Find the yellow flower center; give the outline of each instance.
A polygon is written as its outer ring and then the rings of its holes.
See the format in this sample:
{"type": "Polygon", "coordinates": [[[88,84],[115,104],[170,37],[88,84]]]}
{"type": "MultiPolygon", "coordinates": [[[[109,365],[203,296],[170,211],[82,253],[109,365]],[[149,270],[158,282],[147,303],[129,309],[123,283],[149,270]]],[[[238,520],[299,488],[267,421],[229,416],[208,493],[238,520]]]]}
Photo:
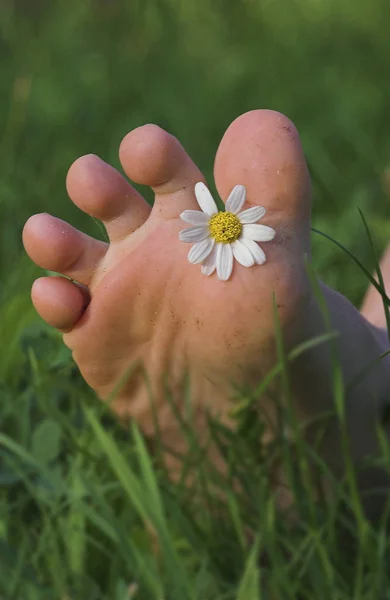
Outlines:
{"type": "Polygon", "coordinates": [[[208,223],[210,234],[217,242],[227,244],[236,241],[240,236],[242,232],[242,225],[237,216],[229,212],[219,212],[211,217],[208,223]]]}

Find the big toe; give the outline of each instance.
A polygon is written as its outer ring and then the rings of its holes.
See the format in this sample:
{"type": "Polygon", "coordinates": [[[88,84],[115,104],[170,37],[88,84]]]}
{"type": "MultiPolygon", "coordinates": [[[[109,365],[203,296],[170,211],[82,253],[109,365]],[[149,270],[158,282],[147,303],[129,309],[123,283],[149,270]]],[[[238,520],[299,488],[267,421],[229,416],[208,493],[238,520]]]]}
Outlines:
{"type": "Polygon", "coordinates": [[[238,184],[245,185],[247,192],[247,200],[249,204],[264,206],[267,210],[267,223],[279,232],[279,238],[292,239],[299,242],[300,248],[308,254],[310,250],[310,233],[311,187],[309,174],[298,133],[294,125],[286,116],[272,110],[254,110],[239,117],[229,126],[220,144],[216,157],[214,170],[216,186],[222,198],[226,199],[234,186],[238,184]]]}

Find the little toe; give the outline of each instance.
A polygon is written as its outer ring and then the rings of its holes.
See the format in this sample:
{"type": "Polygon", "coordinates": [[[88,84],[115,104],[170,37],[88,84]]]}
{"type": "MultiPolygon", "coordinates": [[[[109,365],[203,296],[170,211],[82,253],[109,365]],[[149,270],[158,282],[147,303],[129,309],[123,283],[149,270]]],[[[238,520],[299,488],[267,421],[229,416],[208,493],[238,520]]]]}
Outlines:
{"type": "Polygon", "coordinates": [[[246,187],[246,202],[250,205],[261,205],[267,209],[267,224],[281,228],[286,232],[291,226],[297,232],[305,250],[309,252],[311,197],[311,187],[309,174],[297,130],[291,121],[280,113],[269,110],[254,110],[239,117],[229,126],[220,144],[216,157],[214,170],[216,185],[222,198],[226,200],[234,187],[240,184],[246,187]]]}
{"type": "Polygon", "coordinates": [[[177,139],[156,125],[148,124],[134,130],[125,137],[120,147],[120,159],[127,176],[137,183],[150,186],[156,194],[153,215],[164,219],[177,218],[183,210],[190,209],[200,210],[194,194],[194,186],[199,181],[204,181],[204,177],[198,168],[193,162],[177,139]]]}
{"type": "Polygon", "coordinates": [[[66,182],[67,190],[70,198],[80,209],[92,216],[101,220],[104,224],[111,242],[120,239],[138,229],[147,219],[150,213],[151,209],[147,202],[143,198],[118,171],[97,156],[90,154],[77,159],[69,169],[66,182]]]}
{"type": "Polygon", "coordinates": [[[47,323],[63,332],[69,332],[77,323],[83,314],[89,302],[89,294],[88,289],[62,277],[43,277],[36,280],[32,287],[31,295],[34,306],[38,313],[47,323]]]}
{"type": "Polygon", "coordinates": [[[97,240],[81,232],[62,220],[44,213],[32,216],[26,223],[23,230],[23,241],[26,252],[37,265],[44,269],[64,274],[86,285],[90,283],[92,277],[108,249],[108,244],[97,240]]]}

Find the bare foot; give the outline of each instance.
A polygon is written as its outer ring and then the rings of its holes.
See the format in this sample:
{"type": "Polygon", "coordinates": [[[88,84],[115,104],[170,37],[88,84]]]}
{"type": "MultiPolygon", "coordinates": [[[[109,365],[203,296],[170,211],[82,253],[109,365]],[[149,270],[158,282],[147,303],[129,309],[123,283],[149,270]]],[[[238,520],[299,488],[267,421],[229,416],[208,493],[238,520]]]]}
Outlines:
{"type": "MultiPolygon", "coordinates": [[[[126,136],[121,145],[120,157],[124,170],[131,180],[152,187],[156,195],[153,210],[119,173],[92,154],[75,161],[68,174],[67,187],[72,201],[85,212],[104,221],[111,243],[98,242],[56,218],[43,214],[30,217],[22,234],[28,255],[41,267],[67,275],[82,285],[60,278],[40,278],[33,284],[32,297],[38,313],[49,323],[65,332],[64,341],[70,348],[84,378],[104,400],[108,398],[123,375],[137,361],[145,367],[163,431],[170,434],[173,417],[162,390],[166,375],[178,404],[183,403],[183,374],[189,373],[192,401],[198,409],[206,404],[225,418],[231,406],[227,400],[234,384],[255,386],[275,362],[273,311],[273,294],[275,295],[287,349],[326,331],[323,316],[311,291],[304,266],[304,256],[310,254],[310,179],[296,129],[287,118],[273,111],[261,110],[247,113],[234,121],[222,139],[215,161],[215,183],[223,201],[238,183],[247,187],[247,206],[263,206],[268,210],[262,222],[276,231],[276,237],[263,246],[268,260],[261,266],[244,267],[236,262],[229,282],[203,275],[199,265],[188,264],[188,245],[179,240],[179,233],[185,226],[178,216],[185,210],[198,209],[193,188],[203,177],[176,139],[152,124],[137,129],[126,136]]],[[[345,384],[349,384],[387,348],[372,326],[345,298],[321,284],[332,327],[338,332],[337,351],[345,384]]],[[[388,359],[371,366],[366,377],[346,392],[345,412],[353,456],[357,461],[377,448],[376,425],[388,400],[390,372],[388,359]]],[[[295,362],[291,372],[293,394],[300,413],[310,417],[333,407],[332,361],[329,346],[320,346],[295,362]]],[[[135,417],[147,434],[154,431],[148,388],[138,368],[117,393],[113,406],[119,415],[135,417]]],[[[333,422],[323,443],[323,457],[337,472],[343,469],[337,421],[333,422]]],[[[375,482],[382,481],[382,475],[375,475],[375,482]]]]}
{"type": "MultiPolygon", "coordinates": [[[[33,284],[32,297],[37,311],[50,324],[66,332],[63,339],[70,348],[83,376],[101,398],[106,400],[126,371],[136,360],[143,364],[150,378],[155,399],[160,405],[160,418],[169,420],[170,411],[161,393],[164,376],[168,374],[170,385],[180,397],[183,374],[188,370],[194,401],[207,403],[223,414],[230,406],[226,401],[232,383],[255,385],[273,364],[273,292],[276,296],[282,322],[290,345],[299,341],[297,332],[310,296],[302,256],[309,253],[310,201],[310,180],[296,129],[286,117],[273,111],[261,110],[244,114],[230,126],[222,141],[216,157],[215,180],[221,198],[225,201],[235,184],[244,184],[248,193],[246,207],[260,205],[268,210],[262,222],[276,230],[276,238],[263,246],[267,259],[264,265],[246,268],[236,262],[229,282],[220,281],[215,274],[209,277],[202,274],[199,265],[189,264],[187,257],[190,246],[180,241],[178,235],[186,226],[178,216],[186,209],[198,209],[193,186],[204,178],[176,139],[153,124],[140,127],[126,136],[120,147],[120,158],[126,174],[135,182],[151,186],[156,194],[153,210],[119,173],[94,155],[83,156],[72,165],[67,180],[68,195],[79,208],[104,222],[110,239],[110,245],[92,239],[57,218],[44,214],[32,216],[24,227],[23,240],[28,254],[40,267],[64,274],[82,284],[85,289],[64,278],[40,278],[33,284]]],[[[116,396],[113,406],[120,415],[132,415],[148,432],[152,425],[147,389],[141,376],[133,375],[116,396]]]]}

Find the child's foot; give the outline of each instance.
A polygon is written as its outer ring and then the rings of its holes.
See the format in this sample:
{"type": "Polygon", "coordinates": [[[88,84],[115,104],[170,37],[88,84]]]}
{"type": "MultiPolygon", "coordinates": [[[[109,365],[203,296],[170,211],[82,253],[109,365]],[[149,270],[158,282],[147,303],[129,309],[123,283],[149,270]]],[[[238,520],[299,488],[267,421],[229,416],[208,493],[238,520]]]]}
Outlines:
{"type": "MultiPolygon", "coordinates": [[[[67,185],[70,197],[79,208],[104,222],[110,239],[110,245],[92,239],[60,220],[45,214],[31,216],[24,229],[24,244],[31,258],[41,267],[69,276],[81,285],[62,278],[41,278],[34,283],[32,293],[34,305],[48,323],[66,332],[64,338],[86,380],[103,399],[107,399],[120,379],[136,361],[145,366],[163,429],[169,430],[173,417],[163,391],[165,376],[179,403],[182,398],[184,373],[188,372],[193,400],[199,408],[204,402],[225,416],[231,406],[227,399],[232,390],[231,384],[254,386],[274,363],[273,293],[276,299],[287,346],[291,347],[304,340],[324,332],[323,321],[311,294],[304,268],[304,255],[310,253],[310,180],[296,129],[286,117],[273,111],[259,110],[242,115],[230,126],[222,141],[216,157],[215,180],[220,197],[225,201],[235,184],[243,184],[247,191],[247,206],[262,205],[268,210],[262,222],[276,231],[276,237],[262,246],[268,260],[263,265],[246,268],[235,262],[232,278],[225,282],[202,274],[200,266],[188,263],[189,245],[179,240],[179,232],[187,226],[178,217],[183,210],[200,208],[195,201],[194,186],[202,177],[177,140],[156,126],[148,125],[138,128],[126,136],[120,148],[121,162],[130,180],[153,187],[156,197],[152,210],[118,172],[94,155],[85,156],[76,161],[69,171],[67,185]]],[[[344,378],[348,381],[381,352],[369,325],[347,301],[324,287],[332,324],[341,332],[339,346],[344,378]]],[[[292,375],[293,390],[299,406],[306,415],[328,408],[332,401],[329,350],[323,346],[296,363],[292,375]]],[[[154,429],[147,387],[138,367],[118,392],[112,407],[120,414],[135,417],[148,434],[154,429]]],[[[356,452],[361,455],[372,442],[371,416],[376,410],[369,394],[382,395],[386,377],[374,370],[367,389],[362,383],[352,399],[351,426],[361,423],[361,414],[371,421],[366,434],[356,440],[356,452]]],[[[335,430],[330,435],[329,448],[333,448],[335,430]]]]}

